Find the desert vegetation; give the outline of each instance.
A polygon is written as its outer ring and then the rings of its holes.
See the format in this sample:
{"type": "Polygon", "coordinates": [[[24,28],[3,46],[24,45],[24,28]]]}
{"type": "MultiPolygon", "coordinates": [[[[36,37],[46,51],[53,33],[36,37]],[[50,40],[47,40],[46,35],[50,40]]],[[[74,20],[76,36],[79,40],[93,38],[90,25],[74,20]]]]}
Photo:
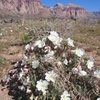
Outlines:
{"type": "Polygon", "coordinates": [[[4,90],[4,88],[6,88],[10,91],[7,92],[16,100],[22,100],[26,97],[26,100],[62,100],[96,100],[100,95],[100,84],[99,86],[100,78],[100,67],[99,69],[100,63],[100,21],[98,20],[90,20],[68,19],[60,19],[56,18],[48,19],[42,19],[42,18],[39,20],[25,20],[24,25],[22,25],[21,20],[11,23],[1,23],[0,26],[0,72],[2,80],[1,82],[4,90]],[[6,75],[6,77],[3,76],[6,75]]]}

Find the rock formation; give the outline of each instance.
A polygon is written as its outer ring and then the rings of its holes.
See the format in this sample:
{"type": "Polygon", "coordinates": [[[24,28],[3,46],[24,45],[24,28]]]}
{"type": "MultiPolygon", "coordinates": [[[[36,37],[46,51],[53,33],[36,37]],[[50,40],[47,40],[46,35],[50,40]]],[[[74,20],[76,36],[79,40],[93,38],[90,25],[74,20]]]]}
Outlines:
{"type": "Polygon", "coordinates": [[[70,17],[87,17],[88,13],[89,15],[88,11],[83,8],[83,7],[72,4],[69,4],[65,6],[61,4],[57,4],[53,7],[47,7],[43,5],[40,1],[41,0],[0,0],[0,11],[4,11],[5,13],[8,12],[6,13],[10,12],[15,14],[19,14],[21,15],[25,14],[26,16],[30,16],[35,17],[33,16],[42,17],[52,17],[50,16],[63,17],[65,18],[70,17]]]}

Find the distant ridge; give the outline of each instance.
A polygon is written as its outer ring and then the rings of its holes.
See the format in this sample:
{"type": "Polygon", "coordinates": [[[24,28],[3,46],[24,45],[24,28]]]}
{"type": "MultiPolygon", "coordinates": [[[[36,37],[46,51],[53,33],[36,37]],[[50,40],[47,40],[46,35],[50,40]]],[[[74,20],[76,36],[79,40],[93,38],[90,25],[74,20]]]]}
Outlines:
{"type": "Polygon", "coordinates": [[[96,16],[94,17],[99,19],[100,17],[100,11],[97,11],[92,13],[96,16]]]}
{"type": "Polygon", "coordinates": [[[57,4],[53,7],[47,7],[43,5],[40,1],[41,0],[0,0],[0,12],[4,12],[5,14],[20,15],[24,15],[28,17],[30,16],[33,17],[51,17],[56,16],[54,17],[68,18],[72,17],[81,18],[86,18],[94,15],[90,13],[87,10],[80,6],[76,5],[75,5],[71,3],[65,6],[59,3],[57,4]]]}

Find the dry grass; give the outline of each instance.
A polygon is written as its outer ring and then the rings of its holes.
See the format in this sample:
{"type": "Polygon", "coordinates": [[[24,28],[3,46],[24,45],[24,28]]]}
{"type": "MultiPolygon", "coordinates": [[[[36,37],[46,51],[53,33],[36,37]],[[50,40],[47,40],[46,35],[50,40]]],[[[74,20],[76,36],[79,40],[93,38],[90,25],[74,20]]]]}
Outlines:
{"type": "Polygon", "coordinates": [[[99,66],[100,65],[99,61],[100,63],[100,25],[99,21],[91,20],[93,21],[86,21],[88,22],[81,21],[77,21],[74,29],[74,35],[69,36],[72,37],[76,42],[77,40],[78,46],[80,43],[80,46],[86,50],[86,52],[90,53],[90,55],[93,55],[95,59],[97,65],[99,66]]]}

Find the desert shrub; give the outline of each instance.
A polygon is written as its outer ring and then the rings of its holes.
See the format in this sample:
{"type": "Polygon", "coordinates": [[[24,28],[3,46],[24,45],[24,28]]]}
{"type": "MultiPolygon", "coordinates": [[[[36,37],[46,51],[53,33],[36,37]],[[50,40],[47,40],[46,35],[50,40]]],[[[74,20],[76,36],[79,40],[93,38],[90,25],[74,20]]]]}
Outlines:
{"type": "Polygon", "coordinates": [[[69,38],[67,39],[63,39],[59,36],[57,32],[51,31],[49,36],[45,36],[40,40],[38,40],[33,43],[27,44],[25,47],[25,51],[22,60],[17,62],[16,63],[9,71],[5,78],[6,79],[1,80],[2,86],[8,89],[9,91],[9,95],[13,96],[15,100],[71,100],[96,100],[100,95],[100,83],[99,85],[100,79],[100,70],[95,68],[94,61],[93,57],[88,58],[84,50],[80,48],[76,48],[73,40],[69,38]]]}
{"type": "Polygon", "coordinates": [[[27,43],[30,42],[30,36],[27,34],[26,34],[22,35],[22,37],[23,43],[27,43]]]}

